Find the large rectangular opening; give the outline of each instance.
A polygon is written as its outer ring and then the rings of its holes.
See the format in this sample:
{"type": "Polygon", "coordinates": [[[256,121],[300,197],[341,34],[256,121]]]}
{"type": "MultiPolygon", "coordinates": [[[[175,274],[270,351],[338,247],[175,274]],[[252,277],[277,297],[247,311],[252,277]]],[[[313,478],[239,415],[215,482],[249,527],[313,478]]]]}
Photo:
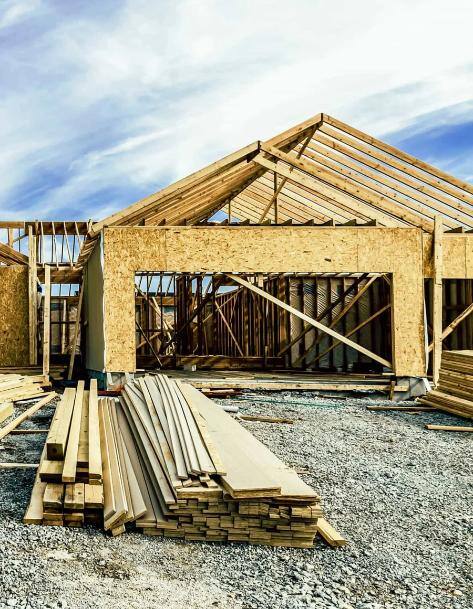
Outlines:
{"type": "Polygon", "coordinates": [[[389,274],[365,273],[314,273],[310,274],[268,273],[245,274],[243,279],[274,299],[237,282],[226,274],[151,272],[142,271],[135,274],[136,368],[179,368],[186,364],[193,364],[202,369],[281,370],[378,374],[391,368],[381,361],[392,362],[391,314],[391,279],[389,274]],[[280,303],[285,303],[308,318],[334,331],[336,335],[331,335],[282,307],[280,303]],[[363,352],[340,340],[337,334],[364,348],[363,352]],[[378,356],[377,361],[365,352],[378,356]]]}

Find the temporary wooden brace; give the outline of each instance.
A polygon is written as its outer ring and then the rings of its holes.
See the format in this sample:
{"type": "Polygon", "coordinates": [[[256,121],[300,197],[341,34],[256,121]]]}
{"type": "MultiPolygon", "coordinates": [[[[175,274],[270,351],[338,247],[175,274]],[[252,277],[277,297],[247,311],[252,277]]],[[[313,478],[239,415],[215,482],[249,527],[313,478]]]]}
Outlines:
{"type": "Polygon", "coordinates": [[[356,350],[387,367],[391,368],[391,363],[369,350],[354,342],[330,328],[320,323],[298,310],[275,297],[263,290],[255,286],[249,282],[236,275],[228,274],[229,277],[239,284],[249,289],[277,305],[329,335],[356,350]]]}
{"type": "MultiPolygon", "coordinates": [[[[383,307],[366,319],[365,319],[347,333],[345,339],[354,334],[370,323],[375,319],[391,308],[391,304],[389,303],[383,307]]],[[[318,355],[313,359],[312,364],[314,364],[340,344],[343,341],[337,340],[324,351],[318,355]]]]}
{"type": "Polygon", "coordinates": [[[51,289],[50,266],[46,264],[45,271],[45,289],[43,311],[43,374],[46,380],[49,376],[50,345],[50,313],[51,289]]]}
{"type": "Polygon", "coordinates": [[[37,272],[36,249],[36,238],[33,234],[33,230],[30,225],[28,228],[28,250],[29,254],[28,261],[28,291],[29,313],[29,361],[30,365],[37,365],[37,272]]]}
{"type": "Polygon", "coordinates": [[[75,324],[74,329],[74,335],[72,347],[69,364],[68,375],[68,380],[72,379],[75,357],[80,327],[81,314],[83,297],[84,287],[83,283],[80,288],[75,324]]]}
{"type": "Polygon", "coordinates": [[[44,397],[7,425],[0,429],[0,440],[4,438],[7,435],[13,430],[17,428],[21,423],[31,417],[39,410],[44,406],[50,402],[55,398],[57,394],[55,392],[51,392],[44,397]]]}
{"type": "MultiPolygon", "coordinates": [[[[441,338],[442,341],[450,335],[460,323],[470,315],[473,311],[473,303],[472,303],[461,313],[443,330],[441,338]]],[[[431,352],[433,349],[435,343],[431,342],[428,347],[428,352],[431,352]]]]}
{"type": "MultiPolygon", "coordinates": [[[[346,315],[367,291],[376,280],[378,276],[373,276],[365,284],[336,316],[332,320],[328,327],[331,328],[335,327],[338,322],[346,315]]],[[[293,365],[298,365],[306,357],[309,364],[309,359],[322,339],[322,335],[319,335],[314,343],[295,361],[293,365]]]]}
{"type": "Polygon", "coordinates": [[[442,247],[443,221],[441,216],[436,216],[435,221],[433,245],[433,263],[434,267],[433,284],[433,364],[432,368],[433,374],[433,383],[435,387],[438,383],[441,362],[442,342],[442,274],[443,258],[442,247]]]}

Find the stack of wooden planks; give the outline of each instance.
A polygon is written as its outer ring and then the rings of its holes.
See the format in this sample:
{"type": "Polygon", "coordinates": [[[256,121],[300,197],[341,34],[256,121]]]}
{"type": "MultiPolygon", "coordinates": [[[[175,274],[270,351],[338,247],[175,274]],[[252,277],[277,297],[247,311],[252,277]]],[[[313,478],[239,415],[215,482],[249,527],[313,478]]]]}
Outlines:
{"type": "Polygon", "coordinates": [[[70,388],[66,389],[56,409],[49,431],[41,458],[29,506],[23,520],[28,524],[61,525],[79,527],[86,523],[103,524],[103,491],[101,450],[97,387],[97,382],[93,379],[90,384],[90,391],[84,391],[84,382],[80,381],[76,389],[70,388]]]}
{"type": "Polygon", "coordinates": [[[164,375],[144,377],[127,383],[119,400],[107,399],[99,400],[99,411],[104,431],[102,438],[106,527],[117,533],[123,531],[124,523],[132,521],[147,534],[207,541],[237,541],[277,546],[312,547],[317,530],[317,520],[322,515],[318,495],[252,435],[218,406],[193,387],[173,380],[164,375]]]}
{"type": "Polygon", "coordinates": [[[441,364],[439,375],[439,381],[435,390],[431,391],[425,396],[419,399],[421,403],[455,415],[467,418],[473,418],[473,351],[442,351],[441,364]]]}
{"type": "Polygon", "coordinates": [[[49,382],[45,380],[43,375],[28,376],[20,374],[0,374],[0,404],[11,403],[22,400],[32,399],[37,397],[41,397],[44,392],[43,387],[49,386],[49,382]]]}

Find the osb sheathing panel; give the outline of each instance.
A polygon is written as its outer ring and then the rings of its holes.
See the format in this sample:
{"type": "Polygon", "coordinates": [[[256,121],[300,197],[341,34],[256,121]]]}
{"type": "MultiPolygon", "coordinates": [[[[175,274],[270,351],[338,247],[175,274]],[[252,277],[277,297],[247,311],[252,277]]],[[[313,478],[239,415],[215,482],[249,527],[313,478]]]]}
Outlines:
{"type": "Polygon", "coordinates": [[[28,290],[28,268],[20,265],[0,267],[0,366],[24,366],[29,364],[28,290]]]}
{"type": "MultiPolygon", "coordinates": [[[[444,279],[473,279],[473,234],[466,234],[444,233],[442,237],[443,260],[442,271],[442,275],[444,279]]],[[[431,234],[423,233],[424,277],[433,277],[433,239],[431,234]]]]}
{"type": "Polygon", "coordinates": [[[423,321],[423,249],[422,234],[419,229],[388,228],[312,227],[123,227],[104,229],[104,291],[105,371],[135,371],[135,357],[134,275],[136,271],[205,272],[380,272],[393,274],[392,287],[395,371],[400,376],[419,376],[425,374],[424,328],[423,321]]]}

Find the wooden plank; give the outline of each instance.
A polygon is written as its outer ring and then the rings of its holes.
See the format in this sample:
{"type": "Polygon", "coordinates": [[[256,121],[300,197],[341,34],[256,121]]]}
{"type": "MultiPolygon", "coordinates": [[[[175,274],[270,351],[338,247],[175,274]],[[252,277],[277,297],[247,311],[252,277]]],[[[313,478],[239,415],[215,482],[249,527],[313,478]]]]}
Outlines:
{"type": "Polygon", "coordinates": [[[342,546],[347,544],[347,542],[328,522],[325,518],[318,518],[317,523],[317,529],[320,534],[329,545],[336,547],[342,546]]]}
{"type": "Polygon", "coordinates": [[[46,264],[45,271],[45,289],[43,309],[43,343],[42,347],[43,351],[43,375],[47,380],[49,376],[50,344],[50,313],[51,291],[51,285],[50,266],[46,264]]]}
{"type": "Polygon", "coordinates": [[[44,445],[40,461],[40,466],[37,471],[28,507],[23,518],[23,524],[41,524],[43,520],[43,499],[47,483],[40,480],[40,472],[41,464],[46,455],[46,447],[44,445]]]}
{"type": "Polygon", "coordinates": [[[116,506],[115,499],[112,487],[112,477],[109,459],[109,450],[107,434],[105,430],[104,409],[106,403],[106,399],[99,399],[98,402],[99,420],[99,424],[101,443],[101,453],[103,469],[103,480],[104,502],[104,519],[108,519],[112,515],[116,514],[116,506]]]}
{"type": "Polygon", "coordinates": [[[454,425],[456,426],[442,425],[426,424],[425,427],[430,430],[446,431],[463,432],[473,432],[473,427],[469,426],[462,426],[454,425]]]}
{"type": "Polygon", "coordinates": [[[0,404],[0,423],[4,422],[4,421],[12,415],[14,411],[14,407],[12,402],[6,402],[0,404]]]}
{"type": "Polygon", "coordinates": [[[20,415],[7,425],[0,429],[0,440],[10,433],[14,429],[15,429],[24,421],[31,417],[39,410],[44,406],[50,402],[58,395],[54,392],[50,392],[52,393],[47,394],[40,400],[20,415]]]}
{"type": "Polygon", "coordinates": [[[443,266],[442,242],[443,232],[443,221],[441,216],[435,216],[435,223],[433,245],[433,264],[434,268],[433,281],[433,317],[432,321],[433,337],[433,360],[432,365],[433,383],[435,387],[438,383],[441,363],[442,343],[442,330],[443,326],[442,322],[443,304],[442,272],[443,266]]]}
{"type": "Polygon", "coordinates": [[[89,391],[84,391],[83,396],[83,401],[81,417],[77,462],[77,467],[88,469],[88,458],[89,454],[88,439],[88,426],[89,404],[89,391]]]}
{"type": "Polygon", "coordinates": [[[89,400],[88,435],[88,447],[89,451],[88,462],[89,480],[100,481],[102,480],[102,462],[100,444],[100,435],[98,409],[97,380],[95,379],[91,379],[90,384],[89,400]]]}
{"type": "Polygon", "coordinates": [[[64,462],[64,466],[62,476],[62,481],[65,483],[75,482],[77,465],[80,431],[84,392],[84,381],[79,381],[77,386],[73,409],[69,434],[64,462]]]}
{"type": "Polygon", "coordinates": [[[384,366],[391,368],[391,363],[374,353],[324,325],[291,306],[282,301],[238,276],[231,274],[227,275],[236,282],[249,289],[277,305],[329,335],[337,339],[341,342],[366,355],[372,359],[380,363],[384,366]]]}
{"type": "Polygon", "coordinates": [[[37,463],[29,463],[7,462],[3,462],[1,463],[0,464],[0,469],[34,469],[38,468],[39,464],[37,463]]]}
{"type": "Polygon", "coordinates": [[[64,458],[74,403],[76,390],[73,388],[66,388],[62,397],[56,408],[50,427],[46,442],[47,458],[51,460],[64,458]]]}
{"type": "Polygon", "coordinates": [[[84,283],[82,283],[80,288],[78,305],[77,306],[76,318],[74,328],[73,341],[72,348],[70,356],[68,372],[68,381],[72,379],[75,357],[77,346],[78,338],[80,330],[80,326],[82,306],[84,289],[84,283]]]}

